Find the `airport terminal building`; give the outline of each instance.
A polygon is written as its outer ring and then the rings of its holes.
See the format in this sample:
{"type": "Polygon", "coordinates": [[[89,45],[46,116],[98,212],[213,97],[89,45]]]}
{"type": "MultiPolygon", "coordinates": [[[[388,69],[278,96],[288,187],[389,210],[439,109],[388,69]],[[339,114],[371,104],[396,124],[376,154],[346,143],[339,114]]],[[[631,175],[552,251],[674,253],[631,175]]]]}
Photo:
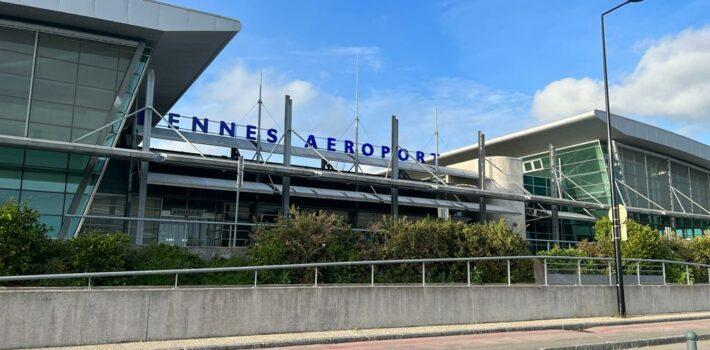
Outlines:
{"type": "MultiPolygon", "coordinates": [[[[136,244],[163,243],[195,247],[230,247],[247,245],[253,227],[272,223],[294,206],[302,210],[325,210],[344,215],[356,229],[364,229],[384,215],[416,217],[437,216],[456,221],[504,220],[534,245],[578,240],[593,236],[592,223],[608,210],[610,187],[607,178],[605,112],[594,111],[490,140],[480,135],[478,144],[439,154],[399,146],[397,118],[392,116],[392,141],[385,146],[354,140],[318,136],[318,130],[296,130],[291,127],[291,106],[299,102],[285,95],[282,129],[261,128],[261,124],[241,125],[212,116],[186,116],[168,111],[241,28],[240,21],[150,0],[114,0],[38,1],[0,0],[0,201],[22,202],[37,210],[54,237],[65,238],[91,231],[130,233],[136,244]],[[180,141],[189,153],[151,147],[151,140],[180,141]],[[199,149],[204,145],[223,147],[225,156],[204,155],[199,149]]],[[[634,219],[690,239],[710,227],[710,146],[625,117],[614,116],[612,121],[619,195],[634,219]]]]}

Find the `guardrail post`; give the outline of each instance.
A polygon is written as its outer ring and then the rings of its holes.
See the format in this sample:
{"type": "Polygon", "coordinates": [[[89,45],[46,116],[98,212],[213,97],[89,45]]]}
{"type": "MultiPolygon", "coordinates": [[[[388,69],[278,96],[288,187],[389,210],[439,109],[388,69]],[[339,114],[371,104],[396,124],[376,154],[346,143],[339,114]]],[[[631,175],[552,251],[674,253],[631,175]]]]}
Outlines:
{"type": "Polygon", "coordinates": [[[253,287],[255,288],[257,287],[258,279],[258,270],[254,270],[254,283],[253,287]]]}
{"type": "Polygon", "coordinates": [[[178,288],[178,273],[176,273],[175,276],[174,280],[174,284],[173,288],[178,288]]]}
{"type": "Polygon", "coordinates": [[[426,282],[426,276],[425,263],[422,263],[422,286],[425,286],[426,282]]]}
{"type": "Polygon", "coordinates": [[[471,286],[471,280],[470,265],[470,261],[467,261],[467,286],[471,286]]]}
{"type": "Polygon", "coordinates": [[[690,330],[685,333],[686,345],[686,349],[689,350],[697,350],[697,335],[694,331],[690,330]]]}
{"type": "Polygon", "coordinates": [[[374,274],[375,272],[374,268],[374,264],[372,265],[370,265],[370,286],[374,286],[374,274]]]}
{"type": "Polygon", "coordinates": [[[544,271],[544,285],[547,286],[548,286],[548,266],[547,259],[543,259],[544,271]]]}
{"type": "Polygon", "coordinates": [[[581,259],[578,259],[577,262],[577,267],[578,285],[582,285],[581,267],[581,259]]]}
{"type": "Polygon", "coordinates": [[[637,269],[637,283],[640,287],[641,283],[640,268],[640,262],[637,262],[636,271],[637,269]]]}
{"type": "Polygon", "coordinates": [[[88,282],[87,289],[89,289],[89,291],[92,287],[92,282],[91,284],[92,280],[91,277],[88,277],[88,282]]]}
{"type": "Polygon", "coordinates": [[[686,284],[689,285],[690,285],[690,274],[689,267],[686,263],[685,268],[686,266],[686,284]]]}
{"type": "Polygon", "coordinates": [[[315,269],[314,278],[314,287],[318,287],[318,268],[316,265],[315,269]]]}
{"type": "Polygon", "coordinates": [[[547,249],[549,252],[550,248],[550,243],[551,242],[547,241],[547,249]]]}
{"type": "Polygon", "coordinates": [[[507,283],[510,287],[511,283],[511,266],[510,259],[506,259],[507,267],[507,283]]]}
{"type": "Polygon", "coordinates": [[[609,284],[610,286],[613,285],[612,272],[612,264],[611,260],[608,260],[608,270],[609,284]]]}
{"type": "Polygon", "coordinates": [[[663,285],[667,285],[666,278],[666,265],[664,261],[662,264],[662,265],[663,285]]]}
{"type": "Polygon", "coordinates": [[[708,284],[710,284],[710,268],[709,266],[707,270],[708,274],[708,284]]]}

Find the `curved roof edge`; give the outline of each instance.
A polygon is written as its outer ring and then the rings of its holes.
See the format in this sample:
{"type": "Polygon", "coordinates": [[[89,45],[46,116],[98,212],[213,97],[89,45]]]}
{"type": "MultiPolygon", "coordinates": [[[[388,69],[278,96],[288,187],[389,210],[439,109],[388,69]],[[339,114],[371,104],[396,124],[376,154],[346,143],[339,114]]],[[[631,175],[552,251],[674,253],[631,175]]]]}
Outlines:
{"type": "MultiPolygon", "coordinates": [[[[606,140],[606,112],[598,110],[595,110],[494,138],[486,142],[486,155],[503,155],[516,157],[545,152],[551,143],[558,147],[565,147],[595,140],[606,140]]],[[[618,142],[675,158],[710,170],[710,146],[700,142],[667,130],[648,124],[618,115],[612,113],[613,138],[618,142]]],[[[438,164],[445,165],[456,163],[477,157],[478,143],[442,153],[438,164]]]]}

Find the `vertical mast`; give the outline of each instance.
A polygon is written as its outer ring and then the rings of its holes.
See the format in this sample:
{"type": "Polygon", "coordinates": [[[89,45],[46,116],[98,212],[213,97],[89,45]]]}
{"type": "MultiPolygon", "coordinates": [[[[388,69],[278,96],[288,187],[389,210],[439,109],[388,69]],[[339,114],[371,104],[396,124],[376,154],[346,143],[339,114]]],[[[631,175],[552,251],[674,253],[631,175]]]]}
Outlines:
{"type": "Polygon", "coordinates": [[[354,168],[356,173],[358,173],[360,168],[359,161],[359,54],[356,55],[355,72],[355,146],[355,163],[354,168]]]}
{"type": "Polygon", "coordinates": [[[261,139],[262,117],[262,103],[263,105],[262,96],[262,92],[263,72],[260,72],[259,94],[258,101],[258,111],[257,130],[256,143],[257,143],[256,158],[257,162],[262,160],[261,153],[261,139]]]}
{"type": "Polygon", "coordinates": [[[434,159],[435,167],[435,171],[438,175],[439,171],[439,163],[438,159],[439,155],[439,123],[438,112],[438,108],[435,108],[435,130],[434,134],[435,140],[435,155],[434,159]]]}

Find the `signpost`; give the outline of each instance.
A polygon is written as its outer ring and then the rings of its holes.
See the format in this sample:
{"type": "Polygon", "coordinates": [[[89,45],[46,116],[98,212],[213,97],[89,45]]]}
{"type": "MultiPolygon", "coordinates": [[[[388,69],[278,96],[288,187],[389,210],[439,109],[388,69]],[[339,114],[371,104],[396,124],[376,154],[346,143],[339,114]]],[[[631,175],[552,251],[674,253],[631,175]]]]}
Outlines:
{"type": "MultiPolygon", "coordinates": [[[[628,239],[627,225],[626,224],[628,217],[628,212],[624,205],[619,204],[621,205],[618,205],[618,209],[619,221],[621,225],[621,240],[623,241],[627,241],[628,239]]],[[[609,220],[613,220],[612,212],[612,208],[610,208],[608,214],[609,220]]]]}

